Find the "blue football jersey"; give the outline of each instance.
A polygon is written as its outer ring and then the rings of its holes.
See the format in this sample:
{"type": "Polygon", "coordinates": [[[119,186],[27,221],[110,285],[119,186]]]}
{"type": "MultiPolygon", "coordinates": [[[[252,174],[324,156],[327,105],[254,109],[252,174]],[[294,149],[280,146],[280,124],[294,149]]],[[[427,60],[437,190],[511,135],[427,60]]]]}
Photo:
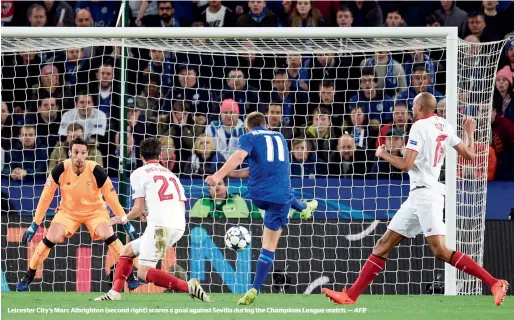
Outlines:
{"type": "Polygon", "coordinates": [[[263,127],[258,127],[249,132],[239,137],[238,144],[238,148],[248,152],[249,177],[248,182],[248,189],[250,197],[253,199],[283,204],[290,202],[290,192],[291,188],[290,177],[290,158],[286,141],[284,137],[281,133],[268,130],[263,127]]]}

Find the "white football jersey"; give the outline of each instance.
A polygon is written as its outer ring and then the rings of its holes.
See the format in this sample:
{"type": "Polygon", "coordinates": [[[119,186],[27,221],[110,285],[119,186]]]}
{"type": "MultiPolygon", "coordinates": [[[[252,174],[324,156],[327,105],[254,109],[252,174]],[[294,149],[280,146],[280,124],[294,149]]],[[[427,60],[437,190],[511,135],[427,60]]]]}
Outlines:
{"type": "Polygon", "coordinates": [[[161,165],[156,161],[151,161],[131,173],[130,180],[132,191],[132,199],[145,198],[145,202],[148,214],[147,219],[148,224],[154,226],[163,226],[177,229],[178,230],[185,230],[185,203],[186,199],[184,189],[180,181],[176,175],[161,165]]]}
{"type": "Polygon", "coordinates": [[[412,126],[409,135],[409,140],[407,144],[407,148],[418,152],[413,168],[408,172],[410,180],[410,189],[423,186],[440,192],[445,195],[446,187],[439,182],[440,171],[444,161],[447,146],[453,147],[460,143],[461,139],[456,135],[453,129],[445,119],[434,115],[427,118],[416,121],[412,126]]]}

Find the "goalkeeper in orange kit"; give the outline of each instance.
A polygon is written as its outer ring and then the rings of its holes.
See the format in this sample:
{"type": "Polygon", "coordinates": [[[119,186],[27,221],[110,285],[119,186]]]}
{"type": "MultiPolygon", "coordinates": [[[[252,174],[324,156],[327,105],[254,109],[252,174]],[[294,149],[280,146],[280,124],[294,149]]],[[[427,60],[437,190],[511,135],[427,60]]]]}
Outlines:
{"type": "MultiPolygon", "coordinates": [[[[56,190],[60,187],[61,200],[50,226],[44,238],[38,245],[30,260],[29,267],[24,277],[17,283],[16,291],[28,291],[30,283],[33,281],[36,271],[48,256],[55,244],[63,242],[65,237],[69,238],[79,229],[82,224],[86,225],[93,240],[103,240],[117,259],[123,247],[122,243],[117,238],[110,223],[109,211],[104,207],[106,202],[117,217],[127,215],[119,203],[117,194],[110,179],[102,167],[93,161],[87,161],[88,154],[87,143],[83,139],[79,138],[73,140],[70,144],[69,159],[60,163],[51,171],[40,198],[32,224],[25,232],[22,239],[23,245],[31,241],[43,219],[53,199],[56,190]],[[102,194],[106,201],[102,199],[102,194]]],[[[139,283],[132,273],[127,280],[129,289],[136,289],[139,283]]],[[[136,231],[132,225],[126,223],[125,228],[130,235],[131,239],[135,239],[136,231]]]]}

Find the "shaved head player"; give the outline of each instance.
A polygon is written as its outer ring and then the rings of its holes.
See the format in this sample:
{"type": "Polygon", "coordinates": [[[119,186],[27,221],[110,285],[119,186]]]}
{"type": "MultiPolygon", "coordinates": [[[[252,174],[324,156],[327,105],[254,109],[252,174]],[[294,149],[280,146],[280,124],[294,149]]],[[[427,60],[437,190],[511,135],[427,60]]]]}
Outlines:
{"type": "Polygon", "coordinates": [[[443,217],[445,186],[438,181],[444,160],[447,145],[452,146],[465,160],[472,160],[475,156],[474,152],[473,137],[476,126],[475,120],[468,118],[464,120],[463,127],[467,142],[463,143],[446,120],[437,116],[434,112],[437,104],[435,97],[430,93],[424,92],[416,96],[413,103],[413,110],[415,122],[412,126],[404,157],[397,157],[387,153],[383,145],[377,149],[376,156],[385,160],[399,169],[408,172],[410,180],[410,191],[408,199],[404,202],[389,224],[388,229],[378,242],[363,267],[356,282],[352,285],[350,289],[337,292],[327,289],[321,291],[333,301],[338,304],[354,304],[361,294],[384,268],[387,257],[393,248],[406,238],[413,238],[422,231],[436,258],[450,264],[456,268],[480,279],[490,288],[497,306],[501,305],[508,289],[509,284],[504,280],[496,279],[470,257],[458,251],[451,250],[446,246],[445,231],[443,217]]]}
{"type": "MultiPolygon", "coordinates": [[[[69,159],[58,164],[51,172],[46,182],[42,193],[31,225],[24,234],[22,240],[23,245],[31,241],[43,219],[53,199],[56,190],[60,188],[61,198],[55,215],[44,237],[37,246],[30,260],[29,267],[24,277],[18,282],[16,287],[17,291],[28,291],[30,283],[33,281],[36,271],[46,259],[55,244],[63,242],[65,237],[69,238],[79,229],[82,224],[86,225],[93,240],[103,240],[117,260],[123,247],[110,225],[109,212],[105,207],[106,202],[116,216],[126,216],[125,212],[119,202],[117,194],[111,181],[102,167],[95,162],[86,160],[88,156],[87,142],[80,138],[70,141],[69,159]],[[101,198],[103,194],[105,201],[101,198]]],[[[129,289],[135,289],[140,282],[131,273],[128,280],[129,289]]],[[[135,239],[136,230],[130,224],[124,228],[130,233],[131,239],[135,239]]]]}

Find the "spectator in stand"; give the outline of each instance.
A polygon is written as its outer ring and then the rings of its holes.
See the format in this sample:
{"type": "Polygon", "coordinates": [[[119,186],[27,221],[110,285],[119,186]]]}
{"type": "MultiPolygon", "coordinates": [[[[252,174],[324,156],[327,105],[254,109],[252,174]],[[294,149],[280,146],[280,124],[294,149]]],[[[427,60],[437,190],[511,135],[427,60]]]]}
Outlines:
{"type": "Polygon", "coordinates": [[[311,68],[310,83],[310,100],[315,102],[317,97],[315,92],[315,88],[319,88],[320,83],[324,80],[333,80],[338,92],[342,93],[339,99],[346,101],[349,97],[347,95],[350,90],[358,87],[356,80],[359,75],[353,73],[359,68],[351,68],[354,62],[353,58],[349,57],[338,56],[333,53],[318,53],[313,60],[313,68],[311,68]]]}
{"type": "Polygon", "coordinates": [[[393,121],[389,123],[382,126],[380,130],[380,134],[376,144],[376,149],[381,145],[386,144],[386,137],[389,132],[394,132],[396,136],[400,136],[404,138],[406,143],[407,141],[409,132],[411,127],[409,111],[406,104],[398,100],[394,107],[393,114],[393,121]]]}
{"type": "Polygon", "coordinates": [[[300,126],[306,123],[307,109],[307,96],[304,92],[296,91],[291,91],[291,81],[288,76],[287,71],[282,69],[275,70],[275,77],[273,82],[274,90],[271,94],[271,101],[281,102],[282,106],[283,116],[282,123],[287,127],[300,126]]]}
{"type": "Polygon", "coordinates": [[[237,24],[237,18],[235,13],[230,9],[223,5],[221,0],[209,0],[207,6],[201,7],[200,21],[207,27],[235,27],[237,24]]]}
{"type": "MultiPolygon", "coordinates": [[[[141,166],[142,164],[141,160],[136,157],[136,147],[134,144],[134,135],[131,133],[127,133],[125,137],[124,146],[124,152],[125,152],[123,156],[126,160],[125,167],[126,170],[132,171],[141,166]]],[[[120,139],[119,134],[116,134],[115,139],[115,143],[116,147],[114,156],[118,159],[121,157],[121,150],[120,139]]],[[[118,164],[116,160],[111,157],[108,157],[108,166],[111,170],[115,168],[118,164]]]]}
{"type": "Polygon", "coordinates": [[[444,21],[440,15],[438,14],[429,14],[425,19],[425,23],[426,27],[439,27],[444,26],[444,21]]]}
{"type": "Polygon", "coordinates": [[[11,112],[6,102],[2,102],[1,107],[1,146],[3,150],[11,150],[12,136],[15,136],[14,132],[13,123],[11,112]]]}
{"type": "Polygon", "coordinates": [[[321,13],[317,8],[313,8],[311,1],[307,0],[303,0],[301,1],[297,1],[294,9],[290,17],[290,21],[289,26],[294,27],[321,27],[325,26],[325,21],[321,13]]]}
{"type": "Polygon", "coordinates": [[[72,7],[65,1],[44,0],[43,4],[45,8],[47,19],[48,26],[66,27],[70,27],[74,26],[74,11],[72,7]]]}
{"type": "Polygon", "coordinates": [[[354,22],[353,14],[352,12],[347,5],[344,5],[339,8],[337,12],[336,17],[337,26],[340,27],[352,27],[352,26],[354,22]]]}
{"type": "Polygon", "coordinates": [[[13,108],[15,113],[21,113],[25,110],[30,108],[33,93],[31,92],[39,87],[39,83],[37,75],[39,74],[41,62],[40,56],[34,52],[22,52],[18,54],[10,56],[6,54],[2,55],[2,63],[3,65],[1,70],[2,74],[1,82],[2,86],[2,101],[12,103],[13,108]]]}
{"type": "Polygon", "coordinates": [[[105,136],[107,128],[107,117],[104,113],[96,108],[92,96],[85,93],[78,93],[75,97],[75,108],[64,113],[62,117],[61,125],[59,131],[59,135],[66,136],[68,126],[73,123],[79,123],[84,129],[84,135],[86,140],[96,140],[97,136],[105,136]]]}
{"type": "Polygon", "coordinates": [[[33,122],[35,123],[36,129],[36,133],[40,140],[42,140],[40,144],[47,146],[50,150],[56,145],[60,138],[58,134],[59,129],[61,120],[61,113],[58,106],[55,98],[51,97],[47,97],[40,100],[38,104],[38,111],[33,122]]]}
{"type": "Polygon", "coordinates": [[[184,101],[190,104],[191,108],[190,112],[192,112],[195,116],[195,124],[200,125],[206,125],[209,117],[216,117],[216,115],[211,114],[208,105],[210,98],[208,90],[198,84],[198,72],[190,65],[180,65],[178,68],[177,80],[175,85],[164,98],[163,111],[168,112],[172,110],[172,103],[175,101],[184,101]]]}
{"type": "Polygon", "coordinates": [[[273,12],[279,17],[280,25],[284,26],[288,26],[290,22],[290,17],[295,8],[293,4],[293,1],[289,0],[284,0],[286,1],[282,1],[282,7],[278,10],[273,12]]]}
{"type": "Polygon", "coordinates": [[[337,139],[340,135],[332,125],[331,120],[330,113],[328,109],[322,107],[318,107],[312,111],[312,125],[306,129],[306,136],[311,142],[315,150],[317,155],[316,159],[321,161],[328,162],[331,151],[336,149],[337,139]]]}
{"type": "Polygon", "coordinates": [[[266,1],[262,0],[249,0],[248,3],[249,10],[248,13],[242,15],[238,18],[237,22],[237,26],[242,27],[279,27],[281,26],[279,18],[270,10],[267,9],[266,5],[266,1]]]}
{"type": "Polygon", "coordinates": [[[446,118],[446,99],[444,98],[437,103],[436,111],[438,116],[442,118],[446,118]]]}
{"type": "Polygon", "coordinates": [[[397,99],[408,105],[409,111],[412,111],[413,103],[414,98],[421,92],[428,92],[434,95],[437,101],[441,100],[445,96],[435,89],[430,79],[429,74],[425,68],[425,65],[421,64],[415,64],[412,69],[413,69],[411,77],[411,85],[408,91],[403,92],[397,99]]]}
{"type": "Polygon", "coordinates": [[[325,108],[329,111],[332,116],[332,122],[335,126],[339,127],[344,123],[344,118],[347,114],[343,103],[337,102],[341,99],[336,99],[336,89],[333,80],[325,80],[320,83],[319,88],[319,103],[312,105],[309,110],[313,110],[317,107],[321,107],[325,108]]]}
{"type": "MultiPolygon", "coordinates": [[[[408,178],[407,173],[405,173],[401,170],[389,164],[390,163],[381,159],[377,159],[372,168],[372,172],[377,174],[377,179],[397,179],[408,178]]],[[[405,145],[405,140],[402,132],[397,131],[395,128],[391,128],[391,130],[386,134],[385,141],[385,147],[387,151],[392,155],[398,157],[403,157],[404,153],[405,145]]]]}
{"type": "Polygon", "coordinates": [[[390,96],[385,94],[382,90],[377,89],[378,83],[373,68],[369,67],[363,67],[361,72],[360,83],[360,91],[355,95],[350,98],[349,103],[350,109],[352,109],[357,105],[363,108],[363,112],[369,115],[370,124],[378,129],[379,124],[391,121],[392,117],[391,113],[394,105],[393,100],[390,96]]]}
{"type": "Polygon", "coordinates": [[[509,67],[505,65],[505,67],[497,72],[496,77],[495,87],[493,99],[493,107],[499,111],[503,116],[514,122],[514,102],[513,79],[513,75],[509,67]]]}
{"type": "MultiPolygon", "coordinates": [[[[69,158],[70,152],[69,145],[71,141],[77,138],[81,138],[84,139],[84,129],[79,123],[73,123],[68,125],[66,129],[66,140],[61,142],[57,143],[50,156],[48,168],[48,172],[51,172],[56,165],[61,162],[69,158]]],[[[103,166],[104,162],[103,160],[102,153],[98,150],[94,144],[89,144],[87,150],[88,148],[88,156],[87,160],[94,161],[103,166]]]]}
{"type": "Polygon", "coordinates": [[[412,84],[410,82],[412,73],[412,69],[415,64],[424,64],[428,74],[432,83],[435,84],[436,78],[436,73],[438,70],[438,64],[431,59],[429,55],[425,52],[420,50],[416,50],[416,51],[409,53],[403,63],[406,75],[407,82],[407,86],[410,86],[412,84]]]}
{"type": "Polygon", "coordinates": [[[47,153],[46,146],[41,146],[37,144],[36,133],[36,128],[31,125],[25,125],[20,129],[19,140],[13,143],[13,147],[10,151],[9,162],[9,166],[4,167],[3,174],[8,175],[14,180],[23,180],[31,178],[45,177],[47,168],[47,153]]]}
{"type": "MultiPolygon", "coordinates": [[[[495,180],[514,181],[514,166],[512,165],[514,162],[514,123],[500,114],[495,108],[492,108],[491,113],[491,121],[492,135],[491,144],[496,153],[497,161],[497,168],[495,176],[495,180]]],[[[490,106],[482,106],[482,112],[487,112],[490,106]]]]}
{"type": "Polygon", "coordinates": [[[28,20],[30,28],[31,27],[42,27],[46,26],[47,22],[47,18],[46,11],[45,7],[39,4],[34,4],[29,7],[27,13],[28,20]]]}
{"type": "Polygon", "coordinates": [[[57,66],[60,72],[60,73],[64,75],[65,82],[65,86],[73,86],[77,85],[82,86],[87,86],[90,81],[90,71],[91,73],[90,59],[84,56],[84,50],[81,48],[70,48],[72,49],[67,49],[65,55],[59,58],[58,61],[60,62],[57,66]]]}
{"type": "Polygon", "coordinates": [[[92,16],[95,27],[115,27],[118,15],[118,11],[120,6],[120,2],[116,1],[97,1],[91,0],[89,1],[77,1],[75,8],[76,13],[80,9],[88,9],[92,16]]]}
{"type": "Polygon", "coordinates": [[[345,133],[338,139],[337,152],[333,152],[329,166],[329,176],[356,178],[364,178],[367,173],[370,172],[371,162],[367,160],[370,159],[367,155],[366,151],[356,145],[355,139],[352,135],[345,133]]]}
{"type": "Polygon", "coordinates": [[[168,136],[164,136],[159,139],[161,142],[161,147],[160,160],[162,165],[169,170],[175,173],[179,172],[180,165],[177,158],[175,144],[173,138],[168,136]]]}
{"type": "MultiPolygon", "coordinates": [[[[221,100],[232,99],[237,102],[241,109],[241,116],[244,116],[254,111],[259,111],[259,91],[254,87],[248,84],[248,83],[242,70],[234,68],[229,71],[221,93],[221,100]]],[[[213,112],[217,112],[217,110],[210,110],[213,112]]]]}
{"type": "MultiPolygon", "coordinates": [[[[59,109],[64,110],[68,110],[73,108],[71,96],[74,94],[74,90],[70,90],[70,87],[66,88],[61,85],[62,76],[56,67],[52,65],[45,65],[41,70],[39,79],[40,83],[33,86],[32,90],[33,94],[32,95],[31,100],[36,101],[47,97],[51,97],[55,98],[59,109]]],[[[29,107],[34,111],[36,108],[29,107]]]]}
{"type": "Polygon", "coordinates": [[[393,59],[392,55],[388,52],[377,52],[373,57],[365,59],[361,63],[361,67],[369,67],[373,68],[375,76],[377,80],[377,88],[384,90],[384,94],[391,96],[407,91],[407,83],[404,69],[402,65],[393,59]]]}
{"type": "Polygon", "coordinates": [[[145,26],[148,27],[181,27],[179,20],[175,18],[175,12],[174,1],[158,1],[158,14],[160,19],[155,19],[147,20],[145,26]]]}
{"type": "Polygon", "coordinates": [[[441,1],[441,8],[434,13],[438,15],[444,20],[444,26],[451,27],[458,27],[459,37],[463,38],[467,30],[467,19],[468,15],[465,11],[456,6],[456,1],[441,1]]]}
{"type": "Polygon", "coordinates": [[[380,7],[376,1],[370,1],[357,0],[353,1],[348,1],[347,5],[353,13],[354,21],[353,26],[358,27],[379,27],[383,26],[383,16],[382,11],[380,7]]]}
{"type": "Polygon", "coordinates": [[[212,121],[210,125],[208,125],[205,131],[206,135],[213,138],[216,143],[216,151],[222,155],[226,161],[237,149],[238,138],[245,133],[245,129],[243,121],[239,117],[240,113],[238,104],[232,99],[227,99],[222,101],[220,108],[220,121],[212,121]]]}
{"type": "Polygon", "coordinates": [[[75,26],[78,27],[93,27],[94,23],[93,19],[89,10],[87,9],[80,9],[76,12],[75,21],[75,26]]]}
{"type": "Polygon", "coordinates": [[[317,156],[316,152],[313,152],[313,147],[311,141],[306,139],[301,138],[297,138],[292,140],[291,162],[291,176],[297,178],[307,178],[314,179],[316,175],[327,175],[327,163],[320,162],[320,160],[317,156]]]}
{"type": "Polygon", "coordinates": [[[158,12],[158,1],[144,0],[139,1],[135,0],[127,1],[130,8],[131,13],[130,20],[130,25],[140,27],[147,24],[149,20],[159,19],[158,12]]]}
{"type": "Polygon", "coordinates": [[[190,159],[186,162],[184,172],[192,178],[198,178],[203,179],[205,176],[214,174],[222,165],[224,161],[224,157],[216,151],[216,145],[213,138],[202,134],[195,139],[193,153],[190,159]]]}
{"type": "Polygon", "coordinates": [[[299,54],[294,53],[288,55],[286,60],[288,77],[291,81],[291,91],[298,91],[300,90],[305,91],[309,91],[309,80],[310,74],[309,70],[310,64],[310,59],[306,58],[305,59],[299,54]]]}
{"type": "Polygon", "coordinates": [[[500,36],[489,31],[486,27],[485,18],[483,13],[479,11],[475,11],[470,13],[469,14],[467,20],[467,25],[469,33],[468,34],[474,35],[479,38],[480,42],[487,42],[500,40],[500,36]]]}
{"type": "Polygon", "coordinates": [[[194,138],[204,132],[204,126],[195,126],[190,111],[190,106],[187,102],[177,101],[173,104],[173,108],[170,115],[162,117],[158,125],[158,135],[168,136],[173,138],[174,142],[174,145],[179,152],[177,153],[178,161],[184,161],[190,157],[194,142],[194,138]]]}
{"type": "Polygon", "coordinates": [[[294,134],[292,127],[286,127],[282,125],[283,113],[282,108],[282,104],[279,102],[275,102],[273,101],[269,103],[266,110],[268,129],[271,131],[280,132],[285,138],[288,143],[292,139],[294,134]]]}
{"type": "Polygon", "coordinates": [[[151,59],[148,64],[144,71],[146,73],[159,75],[161,78],[160,85],[161,91],[160,95],[165,96],[168,91],[172,88],[173,84],[173,71],[175,63],[174,59],[171,58],[161,50],[150,49],[150,55],[151,59]]]}
{"type": "Polygon", "coordinates": [[[351,119],[350,128],[349,126],[350,134],[355,138],[355,145],[364,150],[372,150],[376,143],[377,136],[378,130],[373,126],[368,125],[368,120],[365,108],[359,105],[355,105],[351,110],[350,119],[351,119]]]}
{"type": "Polygon", "coordinates": [[[143,117],[148,120],[151,119],[157,121],[159,114],[161,110],[160,102],[161,98],[161,77],[156,74],[145,74],[145,82],[143,88],[140,93],[136,98],[136,103],[143,112],[143,117]]]}
{"type": "Polygon", "coordinates": [[[390,27],[403,27],[408,25],[406,23],[402,16],[402,14],[398,8],[395,8],[390,10],[387,14],[385,21],[385,26],[390,27]]]}
{"type": "Polygon", "coordinates": [[[274,75],[274,71],[276,67],[275,60],[260,54],[257,54],[252,51],[255,45],[252,41],[244,41],[240,44],[249,50],[249,54],[243,54],[236,58],[228,62],[230,67],[240,69],[248,80],[248,83],[262,92],[272,90],[272,82],[274,75]]]}
{"type": "Polygon", "coordinates": [[[251,205],[251,213],[249,207],[249,206],[243,197],[239,194],[228,193],[228,179],[227,178],[220,180],[216,186],[209,186],[209,197],[197,199],[189,213],[189,217],[196,218],[247,218],[251,216],[253,218],[263,218],[257,208],[251,205]]]}
{"type": "Polygon", "coordinates": [[[503,15],[497,11],[498,1],[494,0],[493,1],[489,0],[483,0],[482,3],[482,11],[484,15],[485,23],[487,27],[486,28],[488,31],[501,37],[504,35],[504,29],[503,24],[505,19],[503,15]]]}
{"type": "MultiPolygon", "coordinates": [[[[94,96],[96,101],[98,102],[98,109],[104,113],[105,113],[108,118],[120,119],[120,112],[119,108],[120,104],[120,89],[115,85],[114,78],[114,69],[112,65],[104,63],[98,69],[95,75],[98,85],[91,85],[89,91],[90,95],[94,96]]],[[[111,129],[117,129],[117,126],[111,129]]]]}

